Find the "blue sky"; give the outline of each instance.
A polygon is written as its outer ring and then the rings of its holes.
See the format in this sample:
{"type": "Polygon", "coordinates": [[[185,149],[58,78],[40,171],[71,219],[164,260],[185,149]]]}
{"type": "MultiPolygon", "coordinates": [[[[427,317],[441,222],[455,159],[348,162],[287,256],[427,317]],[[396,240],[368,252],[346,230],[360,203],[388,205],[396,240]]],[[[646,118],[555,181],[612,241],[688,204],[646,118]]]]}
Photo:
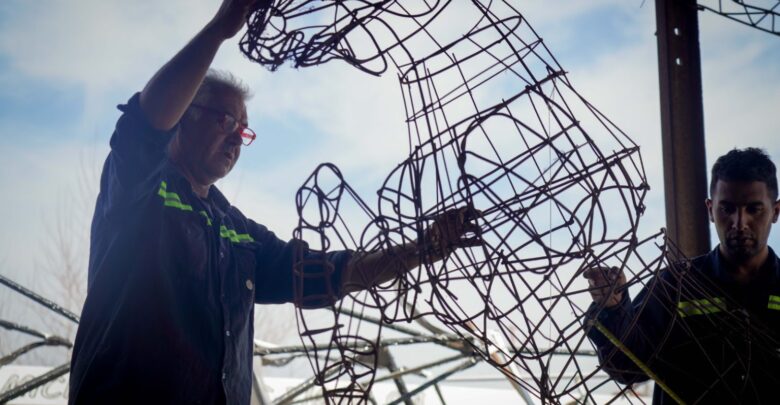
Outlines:
{"type": "MultiPolygon", "coordinates": [[[[97,178],[118,111],[114,107],[142,88],[148,78],[205,23],[219,4],[214,0],[187,0],[115,2],[80,0],[76,2],[7,0],[0,3],[0,190],[0,211],[5,214],[5,226],[0,229],[0,272],[29,283],[46,276],[42,254],[60,217],[68,217],[76,250],[85,255],[91,207],[97,188],[97,178]]],[[[283,238],[289,238],[297,220],[294,209],[294,193],[319,162],[330,161],[341,167],[346,179],[370,200],[388,172],[405,157],[406,141],[399,87],[393,73],[381,78],[365,75],[339,62],[311,69],[296,70],[284,67],[274,74],[246,60],[238,49],[237,38],[224,44],[213,66],[234,72],[252,88],[256,96],[248,103],[250,125],[259,135],[257,142],[244,152],[233,174],[219,184],[228,197],[249,216],[267,225],[283,238]]],[[[642,229],[648,234],[663,226],[663,191],[661,173],[659,111],[653,1],[635,0],[524,0],[521,10],[570,76],[575,88],[641,145],[651,188],[642,229]]],[[[763,146],[777,159],[780,155],[777,133],[780,123],[780,39],[708,13],[700,13],[708,161],[734,147],[763,146]]],[[[776,231],[771,240],[776,247],[780,240],[776,231]]]]}

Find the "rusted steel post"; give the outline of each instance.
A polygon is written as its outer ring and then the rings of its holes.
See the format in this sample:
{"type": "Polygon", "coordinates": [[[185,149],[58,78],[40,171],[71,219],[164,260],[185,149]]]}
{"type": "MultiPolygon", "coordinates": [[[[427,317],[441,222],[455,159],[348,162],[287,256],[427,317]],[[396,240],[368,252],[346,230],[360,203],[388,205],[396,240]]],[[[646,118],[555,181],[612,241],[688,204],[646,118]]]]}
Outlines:
{"type": "Polygon", "coordinates": [[[701,69],[699,44],[697,6],[695,0],[655,0],[656,10],[663,153],[666,224],[668,234],[686,256],[692,257],[707,252],[710,247],[709,222],[704,203],[708,195],[704,135],[701,69]]]}

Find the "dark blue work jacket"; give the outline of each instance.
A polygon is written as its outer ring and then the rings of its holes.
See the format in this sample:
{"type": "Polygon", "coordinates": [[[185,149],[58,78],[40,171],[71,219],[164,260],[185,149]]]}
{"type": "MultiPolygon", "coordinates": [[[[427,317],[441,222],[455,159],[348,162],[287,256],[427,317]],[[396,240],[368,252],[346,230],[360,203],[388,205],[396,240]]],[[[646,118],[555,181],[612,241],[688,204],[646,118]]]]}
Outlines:
{"type": "MultiPolygon", "coordinates": [[[[76,338],[71,365],[70,404],[249,404],[252,373],[254,303],[282,303],[293,301],[292,263],[297,248],[306,257],[314,256],[301,241],[283,242],[263,226],[248,219],[212,185],[207,199],[197,198],[187,181],[167,159],[167,145],[176,130],[161,132],[151,128],[140,109],[138,93],[127,104],[119,107],[123,111],[111,140],[111,151],[104,165],[92,226],[88,292],[76,338]]],[[[351,256],[349,252],[336,252],[324,257],[333,264],[330,283],[308,284],[304,294],[323,297],[322,306],[339,297],[340,271],[351,256]]]]}
{"type": "MultiPolygon", "coordinates": [[[[717,247],[709,254],[692,259],[689,266],[666,270],[652,279],[631,303],[626,293],[620,305],[614,308],[601,310],[596,317],[606,327],[678,396],[688,404],[780,404],[778,393],[780,386],[780,265],[772,249],[757,279],[746,285],[737,283],[726,269],[717,247]]],[[[601,363],[610,376],[623,384],[648,380],[648,376],[596,329],[591,327],[587,335],[596,344],[601,363]]],[[[653,404],[675,404],[673,397],[655,384],[653,404]]]]}

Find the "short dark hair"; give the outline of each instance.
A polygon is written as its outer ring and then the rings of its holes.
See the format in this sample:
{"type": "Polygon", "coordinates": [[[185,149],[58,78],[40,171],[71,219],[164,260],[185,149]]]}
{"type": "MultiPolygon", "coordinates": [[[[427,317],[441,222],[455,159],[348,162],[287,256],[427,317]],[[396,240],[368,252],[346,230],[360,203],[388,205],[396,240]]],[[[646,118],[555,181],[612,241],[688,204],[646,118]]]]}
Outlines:
{"type": "Polygon", "coordinates": [[[778,186],[776,174],[776,167],[764,150],[759,148],[750,147],[743,149],[733,149],[726,154],[718,158],[712,168],[711,174],[710,195],[714,194],[716,185],[719,180],[730,182],[740,182],[759,181],[765,183],[773,201],[777,199],[778,193],[778,186]]]}

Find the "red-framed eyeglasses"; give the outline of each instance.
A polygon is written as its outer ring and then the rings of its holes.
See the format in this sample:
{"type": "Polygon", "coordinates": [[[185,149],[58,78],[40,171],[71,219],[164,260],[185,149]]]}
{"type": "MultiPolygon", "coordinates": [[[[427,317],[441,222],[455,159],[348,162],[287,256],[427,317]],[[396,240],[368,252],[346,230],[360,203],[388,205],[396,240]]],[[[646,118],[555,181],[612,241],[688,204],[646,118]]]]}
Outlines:
{"type": "Polygon", "coordinates": [[[223,129],[229,134],[239,132],[244,146],[248,146],[255,140],[257,136],[254,131],[247,126],[241,123],[238,119],[228,112],[202,105],[193,103],[191,106],[195,107],[217,114],[219,118],[217,121],[223,129]]]}

